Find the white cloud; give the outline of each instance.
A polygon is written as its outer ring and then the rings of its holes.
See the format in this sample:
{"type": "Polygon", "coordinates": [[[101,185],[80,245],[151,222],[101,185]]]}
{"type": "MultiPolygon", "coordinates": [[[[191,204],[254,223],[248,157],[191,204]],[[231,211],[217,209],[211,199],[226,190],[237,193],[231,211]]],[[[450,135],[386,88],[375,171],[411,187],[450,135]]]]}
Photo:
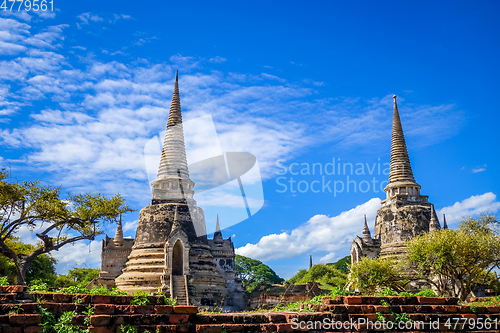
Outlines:
{"type": "Polygon", "coordinates": [[[486,165],[475,167],[477,168],[472,169],[472,173],[477,173],[481,172],[486,171],[486,169],[487,165],[485,164],[486,165]]]}
{"type": "Polygon", "coordinates": [[[78,20],[79,18],[82,24],[87,24],[91,23],[88,21],[97,22],[104,21],[102,20],[104,19],[96,14],[93,14],[89,12],[88,12],[77,16],[78,20]]]}
{"type": "MultiPolygon", "coordinates": [[[[265,261],[286,258],[293,258],[305,253],[320,251],[334,252],[349,246],[357,234],[362,230],[364,221],[363,215],[367,215],[368,220],[375,220],[376,211],[380,208],[380,198],[373,198],[367,202],[348,211],[343,212],[337,216],[333,217],[329,217],[324,215],[315,215],[310,220],[296,228],[290,232],[284,232],[280,234],[272,234],[262,237],[257,244],[252,244],[249,243],[242,247],[236,249],[236,253],[245,256],[265,261]]],[[[325,260],[331,259],[332,256],[326,255],[325,260]]]]}
{"type": "Polygon", "coordinates": [[[137,230],[138,220],[133,220],[135,221],[130,221],[125,223],[123,226],[123,232],[125,232],[131,230],[137,230]]]}
{"type": "Polygon", "coordinates": [[[95,240],[89,243],[87,242],[81,241],[61,247],[58,251],[52,251],[51,253],[54,258],[58,261],[57,266],[57,272],[60,274],[65,274],[70,269],[76,266],[91,268],[99,268],[101,259],[101,241],[95,240]]]}
{"type": "MultiPolygon", "coordinates": [[[[481,195],[476,195],[466,199],[460,202],[456,202],[454,205],[450,206],[437,210],[437,213],[441,216],[445,213],[448,225],[456,223],[463,219],[467,218],[469,216],[476,216],[482,213],[496,213],[500,208],[500,202],[496,201],[496,196],[493,192],[489,192],[481,195]]],[[[442,222],[441,218],[440,220],[441,224],[442,222]]]]}
{"type": "Polygon", "coordinates": [[[217,57],[211,58],[209,60],[210,62],[217,63],[222,63],[228,60],[224,58],[219,56],[215,56],[217,57]]]}

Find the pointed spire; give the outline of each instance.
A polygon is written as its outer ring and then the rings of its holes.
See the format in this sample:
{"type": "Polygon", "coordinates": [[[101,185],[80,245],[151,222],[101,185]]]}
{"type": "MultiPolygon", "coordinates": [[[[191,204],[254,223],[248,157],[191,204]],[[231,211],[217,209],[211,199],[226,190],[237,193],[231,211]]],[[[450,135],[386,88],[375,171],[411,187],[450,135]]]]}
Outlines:
{"type": "Polygon", "coordinates": [[[173,232],[173,231],[181,227],[180,223],[178,219],[178,205],[175,205],[174,216],[171,232],[172,234],[173,232]]]}
{"type": "Polygon", "coordinates": [[[178,71],[176,71],[176,72],[173,95],[170,108],[170,112],[168,120],[167,127],[168,128],[172,126],[175,126],[182,123],[182,118],[180,100],[179,92],[178,79],[178,71]]]}
{"type": "Polygon", "coordinates": [[[151,184],[153,188],[153,199],[181,199],[192,198],[193,193],[192,188],[195,184],[189,179],[189,175],[183,131],[182,115],[180,102],[178,80],[178,72],[176,72],[174,88],[166,130],[157,177],[151,184]]]}
{"type": "Polygon", "coordinates": [[[364,242],[368,244],[372,243],[373,240],[372,239],[370,231],[367,224],[367,219],[365,214],[364,217],[364,227],[362,233],[362,238],[364,242]]]}
{"type": "Polygon", "coordinates": [[[412,171],[408,154],[403,131],[396,101],[396,95],[393,95],[394,103],[393,118],[392,133],[391,156],[389,183],[398,182],[408,182],[415,183],[414,177],[412,171]]]}
{"type": "Polygon", "coordinates": [[[443,229],[448,229],[448,226],[446,220],[445,214],[443,214],[443,229]]]}
{"type": "Polygon", "coordinates": [[[120,213],[119,221],[113,241],[116,247],[117,246],[123,246],[124,242],[122,226],[122,217],[120,213]]]}
{"type": "Polygon", "coordinates": [[[224,241],[223,240],[222,234],[220,230],[220,227],[218,213],[217,215],[216,230],[215,230],[213,239],[215,244],[219,245],[220,246],[222,245],[224,241]]]}
{"type": "Polygon", "coordinates": [[[440,229],[439,221],[437,219],[435,215],[434,206],[435,205],[431,205],[431,217],[429,225],[429,231],[434,231],[440,229]]]}
{"type": "Polygon", "coordinates": [[[219,217],[217,213],[216,229],[215,231],[218,232],[222,231],[220,230],[219,217]]]}

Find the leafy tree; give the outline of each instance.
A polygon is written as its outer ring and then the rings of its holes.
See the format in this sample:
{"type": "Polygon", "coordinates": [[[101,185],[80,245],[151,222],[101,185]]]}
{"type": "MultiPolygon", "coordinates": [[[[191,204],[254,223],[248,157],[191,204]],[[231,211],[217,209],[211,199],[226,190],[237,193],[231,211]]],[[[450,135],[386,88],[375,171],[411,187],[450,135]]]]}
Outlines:
{"type": "Polygon", "coordinates": [[[97,279],[99,275],[100,269],[88,268],[82,268],[74,267],[73,269],[69,270],[68,274],[64,275],[59,275],[56,280],[56,287],[68,287],[73,286],[86,287],[92,280],[97,279]]]}
{"type": "Polygon", "coordinates": [[[407,242],[409,259],[416,268],[418,273],[416,277],[424,280],[435,287],[440,295],[457,296],[464,301],[475,284],[494,284],[498,279],[493,269],[500,268],[500,236],[498,232],[498,222],[494,216],[486,214],[476,219],[469,217],[461,222],[458,229],[443,229],[416,237],[407,242]]]}
{"type": "MultiPolygon", "coordinates": [[[[26,282],[30,284],[35,280],[46,283],[52,286],[57,275],[55,271],[55,264],[58,262],[49,254],[42,254],[34,259],[28,267],[26,278],[26,282]]],[[[0,254],[0,275],[7,276],[11,283],[16,283],[17,276],[15,264],[12,259],[0,254]]],[[[18,255],[27,255],[36,248],[33,245],[24,243],[18,240],[18,238],[14,238],[6,241],[9,247],[18,255]]]]}
{"type": "Polygon", "coordinates": [[[327,265],[332,266],[338,270],[346,274],[350,273],[349,272],[349,267],[351,264],[351,257],[350,255],[340,259],[340,260],[334,263],[327,263],[327,265]]]}
{"type": "Polygon", "coordinates": [[[243,256],[239,255],[236,255],[235,260],[235,270],[236,276],[242,280],[243,287],[248,291],[246,292],[252,292],[256,287],[261,286],[269,286],[273,284],[280,284],[284,282],[284,279],[280,278],[270,267],[264,264],[260,261],[243,256]]]}
{"type": "Polygon", "coordinates": [[[409,280],[408,276],[404,275],[403,273],[404,262],[395,260],[395,259],[386,257],[372,259],[364,256],[362,259],[351,266],[351,272],[349,278],[349,283],[351,288],[359,290],[360,292],[373,295],[378,289],[388,288],[397,292],[403,292],[406,285],[408,284],[409,280]]]}
{"type": "Polygon", "coordinates": [[[118,215],[132,210],[124,202],[120,194],[107,198],[99,194],[68,194],[66,198],[61,197],[60,187],[56,188],[49,185],[41,185],[39,181],[32,181],[20,182],[12,181],[4,170],[0,170],[0,253],[13,261],[16,269],[17,284],[25,284],[29,266],[37,256],[59,249],[64,246],[82,240],[92,240],[98,235],[103,233],[102,227],[105,222],[113,222],[118,215]],[[38,245],[28,254],[18,253],[9,246],[8,240],[13,238],[21,227],[42,229],[36,235],[40,240],[38,245]]]}
{"type": "Polygon", "coordinates": [[[347,275],[341,271],[337,269],[332,265],[324,264],[316,264],[311,267],[308,271],[304,269],[300,270],[295,276],[288,280],[289,283],[294,284],[301,284],[311,282],[317,282],[324,283],[341,287],[345,286],[347,275]]]}

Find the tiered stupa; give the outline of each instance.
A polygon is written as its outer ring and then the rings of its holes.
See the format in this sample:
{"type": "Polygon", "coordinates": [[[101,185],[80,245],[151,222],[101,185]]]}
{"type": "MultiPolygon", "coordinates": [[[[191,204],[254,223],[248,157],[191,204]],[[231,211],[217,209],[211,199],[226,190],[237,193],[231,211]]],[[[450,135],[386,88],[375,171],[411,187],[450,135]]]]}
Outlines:
{"type": "Polygon", "coordinates": [[[231,239],[223,240],[219,227],[212,241],[207,240],[204,213],[197,205],[193,197],[194,182],[189,178],[189,174],[185,149],[177,72],[157,178],[151,182],[153,196],[151,204],[141,210],[134,245],[121,275],[116,278],[116,286],[132,295],[136,290],[155,291],[162,290],[165,295],[177,298],[178,304],[183,304],[228,307],[235,309],[244,308],[244,292],[240,281],[234,277],[234,248],[231,239]],[[224,259],[224,268],[219,265],[220,259],[224,259]]]}
{"type": "Polygon", "coordinates": [[[356,262],[363,256],[373,257],[382,256],[398,256],[405,252],[404,242],[421,233],[435,230],[440,228],[439,222],[436,217],[432,204],[428,202],[428,197],[420,194],[421,187],[415,181],[411,167],[395,95],[393,95],[394,101],[390,168],[389,181],[385,189],[386,199],[381,202],[382,207],[377,212],[375,222],[374,239],[371,238],[365,219],[365,226],[362,239],[358,236],[351,245],[351,256],[352,262],[356,262]]]}

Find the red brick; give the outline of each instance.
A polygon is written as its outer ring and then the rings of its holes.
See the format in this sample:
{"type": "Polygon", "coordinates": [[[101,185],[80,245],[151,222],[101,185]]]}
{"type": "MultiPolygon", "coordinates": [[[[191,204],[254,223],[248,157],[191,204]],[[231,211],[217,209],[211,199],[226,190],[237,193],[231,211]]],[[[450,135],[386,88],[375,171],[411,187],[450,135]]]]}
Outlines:
{"type": "Polygon", "coordinates": [[[135,312],[135,306],[131,305],[116,305],[115,308],[115,313],[118,314],[134,314],[135,312]]]}
{"type": "Polygon", "coordinates": [[[176,325],[158,325],[156,329],[158,332],[159,333],[175,333],[176,331],[176,325]]]}
{"type": "Polygon", "coordinates": [[[43,327],[41,326],[31,326],[24,328],[24,333],[37,333],[42,331],[43,329],[43,327]]]}
{"type": "Polygon", "coordinates": [[[187,314],[172,314],[169,319],[170,323],[175,324],[184,323],[188,322],[189,318],[189,315],[187,314]]]}
{"type": "Polygon", "coordinates": [[[81,303],[83,304],[87,304],[91,302],[91,295],[83,294],[75,294],[77,295],[73,295],[72,303],[74,303],[77,299],[81,299],[81,303]]]}
{"type": "Polygon", "coordinates": [[[22,291],[27,291],[27,286],[19,285],[13,285],[11,286],[5,286],[6,292],[15,293],[24,292],[22,291]]]}
{"type": "Polygon", "coordinates": [[[488,313],[500,313],[500,306],[487,306],[486,309],[488,313]]]}
{"type": "Polygon", "coordinates": [[[112,297],[107,295],[92,295],[91,302],[97,304],[110,304],[112,303],[111,300],[112,297]]]}
{"type": "Polygon", "coordinates": [[[72,303],[73,299],[73,295],[69,294],[61,294],[55,293],[52,298],[54,302],[59,303],[72,303]]]}
{"type": "Polygon", "coordinates": [[[89,332],[92,333],[115,333],[116,331],[115,329],[107,327],[96,327],[90,326],[89,328],[89,332]]]}
{"type": "MultiPolygon", "coordinates": [[[[196,332],[205,333],[219,333],[226,328],[221,325],[207,324],[209,325],[197,325],[196,328],[196,332]]],[[[240,324],[236,326],[241,326],[240,331],[244,331],[244,325],[240,325],[240,324]]],[[[227,329],[226,330],[228,333],[227,329]]]]}
{"type": "Polygon", "coordinates": [[[276,324],[276,328],[277,328],[276,332],[291,333],[292,333],[298,330],[293,330],[291,324],[287,324],[279,323],[281,324],[276,324]]]}
{"type": "Polygon", "coordinates": [[[152,314],[155,312],[154,307],[153,305],[136,305],[135,308],[135,313],[140,314],[152,314]]]}
{"type": "MultiPolygon", "coordinates": [[[[66,312],[73,311],[76,309],[76,305],[72,303],[61,303],[58,305],[58,309],[55,311],[62,313],[66,312]]],[[[70,296],[69,294],[68,296],[70,296]]]]}
{"type": "Polygon", "coordinates": [[[417,297],[419,304],[434,305],[444,305],[446,302],[445,298],[437,297],[423,297],[419,296],[417,297]]]}
{"type": "Polygon", "coordinates": [[[157,314],[168,314],[173,312],[173,306],[169,305],[156,305],[154,308],[154,312],[157,314]]]}
{"type": "Polygon", "coordinates": [[[181,306],[175,306],[173,307],[173,311],[174,313],[189,314],[194,314],[198,312],[198,308],[195,306],[185,306],[179,305],[181,306]]]}
{"type": "Polygon", "coordinates": [[[275,323],[286,323],[286,318],[283,314],[273,313],[269,313],[268,316],[270,322],[275,323]]]}
{"type": "Polygon", "coordinates": [[[390,308],[389,306],[375,305],[374,308],[374,312],[386,313],[390,313],[390,308]]]}
{"type": "Polygon", "coordinates": [[[90,317],[90,324],[93,326],[105,326],[109,325],[111,318],[111,316],[107,315],[94,315],[90,317]]]}
{"type": "Polygon", "coordinates": [[[114,314],[115,310],[115,305],[109,304],[96,304],[94,307],[94,314],[97,315],[101,315],[108,314],[106,315],[114,314]]]}
{"type": "Polygon", "coordinates": [[[12,325],[16,325],[25,326],[36,325],[42,322],[42,318],[41,315],[35,314],[21,314],[17,315],[11,315],[9,316],[9,320],[12,325]]]}
{"type": "Polygon", "coordinates": [[[462,314],[462,318],[472,319],[476,319],[478,317],[474,314],[462,314]]]}
{"type": "Polygon", "coordinates": [[[346,296],[348,297],[344,297],[344,304],[350,304],[348,305],[357,304],[362,304],[362,297],[358,296],[346,296]]]}

